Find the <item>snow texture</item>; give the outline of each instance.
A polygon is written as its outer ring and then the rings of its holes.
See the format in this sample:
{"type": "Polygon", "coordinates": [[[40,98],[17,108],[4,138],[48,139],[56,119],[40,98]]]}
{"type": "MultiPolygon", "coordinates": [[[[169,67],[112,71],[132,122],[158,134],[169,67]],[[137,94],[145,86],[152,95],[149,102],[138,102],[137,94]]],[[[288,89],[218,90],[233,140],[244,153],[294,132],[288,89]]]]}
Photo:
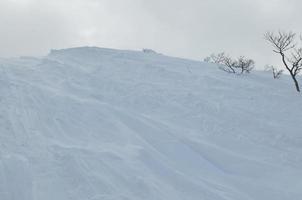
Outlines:
{"type": "Polygon", "coordinates": [[[25,57],[0,60],[0,200],[202,200],[302,200],[302,97],[296,93],[289,77],[284,75],[280,80],[273,80],[269,72],[255,72],[249,75],[238,76],[225,73],[212,64],[170,57],[155,53],[104,49],[93,47],[84,47],[62,50],[53,50],[48,56],[41,58],[25,57]]]}

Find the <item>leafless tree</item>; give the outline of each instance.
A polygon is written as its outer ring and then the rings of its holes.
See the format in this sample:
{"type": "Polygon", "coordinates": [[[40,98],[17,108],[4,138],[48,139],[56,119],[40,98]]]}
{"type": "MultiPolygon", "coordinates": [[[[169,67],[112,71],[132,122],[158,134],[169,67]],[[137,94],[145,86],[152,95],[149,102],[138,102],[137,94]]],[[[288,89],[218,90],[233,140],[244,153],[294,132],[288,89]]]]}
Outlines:
{"type": "Polygon", "coordinates": [[[216,54],[211,54],[208,58],[207,56],[204,60],[205,62],[209,62],[217,64],[224,64],[226,57],[227,57],[224,52],[223,52],[216,54]]]}
{"type": "Polygon", "coordinates": [[[249,73],[253,70],[255,62],[251,59],[248,59],[242,56],[241,57],[240,56],[236,62],[235,60],[236,64],[236,68],[238,68],[239,69],[241,74],[245,73],[249,73]]]}
{"type": "Polygon", "coordinates": [[[297,47],[296,40],[296,34],[292,32],[284,32],[280,31],[277,33],[271,32],[267,32],[265,35],[265,39],[273,45],[274,49],[273,51],[281,56],[282,62],[285,67],[290,74],[294,82],[297,91],[300,92],[300,87],[297,78],[297,76],[300,72],[302,68],[302,48],[297,47]]]}
{"type": "Polygon", "coordinates": [[[280,70],[273,66],[266,66],[265,68],[269,71],[271,71],[274,79],[279,79],[283,73],[284,71],[285,70],[280,70]]]}
{"type": "Polygon", "coordinates": [[[224,71],[229,73],[233,73],[236,74],[236,62],[233,61],[231,57],[227,56],[225,56],[223,62],[222,62],[220,67],[219,65],[219,69],[220,69],[224,71]]]}
{"type": "Polygon", "coordinates": [[[214,63],[220,65],[219,68],[220,69],[226,72],[230,73],[239,74],[250,73],[254,67],[254,62],[252,59],[248,59],[243,56],[241,56],[237,59],[233,59],[229,56],[224,53],[214,54],[210,55],[212,56],[206,58],[204,61],[214,63]]]}

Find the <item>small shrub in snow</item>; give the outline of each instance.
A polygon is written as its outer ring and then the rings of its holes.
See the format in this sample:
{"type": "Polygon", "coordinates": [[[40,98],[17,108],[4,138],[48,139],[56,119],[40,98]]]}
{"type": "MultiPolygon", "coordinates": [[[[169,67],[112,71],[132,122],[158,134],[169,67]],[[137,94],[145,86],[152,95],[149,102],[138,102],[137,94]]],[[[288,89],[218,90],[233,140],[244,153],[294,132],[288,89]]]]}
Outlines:
{"type": "Polygon", "coordinates": [[[285,70],[280,70],[273,66],[267,66],[265,67],[267,71],[271,71],[274,79],[279,79],[283,73],[284,71],[285,70]]]}
{"type": "Polygon", "coordinates": [[[143,49],[142,51],[145,53],[153,54],[157,54],[157,52],[151,49],[143,49]]]}

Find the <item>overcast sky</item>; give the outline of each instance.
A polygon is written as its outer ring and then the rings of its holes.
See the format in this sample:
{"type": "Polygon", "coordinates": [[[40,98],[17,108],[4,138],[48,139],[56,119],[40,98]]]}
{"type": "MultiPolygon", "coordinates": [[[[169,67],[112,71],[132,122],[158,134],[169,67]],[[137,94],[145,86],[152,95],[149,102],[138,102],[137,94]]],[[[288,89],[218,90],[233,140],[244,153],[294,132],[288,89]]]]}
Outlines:
{"type": "Polygon", "coordinates": [[[25,55],[46,55],[50,49],[56,49],[80,46],[95,46],[111,48],[138,50],[144,48],[150,48],[165,54],[200,60],[213,52],[225,51],[234,56],[244,55],[253,58],[260,67],[265,64],[278,63],[278,57],[272,53],[270,46],[263,39],[264,32],[268,30],[292,30],[296,32],[302,32],[301,20],[302,16],[302,0],[296,0],[0,0],[0,57],[7,57],[25,55]]]}

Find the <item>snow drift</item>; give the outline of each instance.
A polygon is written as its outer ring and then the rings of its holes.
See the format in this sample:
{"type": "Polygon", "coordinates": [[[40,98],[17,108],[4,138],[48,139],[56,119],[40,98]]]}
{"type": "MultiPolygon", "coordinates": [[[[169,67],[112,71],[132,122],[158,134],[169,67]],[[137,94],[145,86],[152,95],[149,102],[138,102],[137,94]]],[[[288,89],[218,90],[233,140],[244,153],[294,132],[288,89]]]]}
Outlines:
{"type": "Polygon", "coordinates": [[[213,65],[200,62],[164,56],[156,53],[114,50],[89,47],[61,50],[54,50],[48,56],[41,58],[26,57],[11,59],[1,59],[0,76],[0,200],[176,200],[301,200],[302,193],[302,99],[294,90],[288,77],[273,81],[269,73],[261,72],[240,76],[226,74],[213,65]]]}

